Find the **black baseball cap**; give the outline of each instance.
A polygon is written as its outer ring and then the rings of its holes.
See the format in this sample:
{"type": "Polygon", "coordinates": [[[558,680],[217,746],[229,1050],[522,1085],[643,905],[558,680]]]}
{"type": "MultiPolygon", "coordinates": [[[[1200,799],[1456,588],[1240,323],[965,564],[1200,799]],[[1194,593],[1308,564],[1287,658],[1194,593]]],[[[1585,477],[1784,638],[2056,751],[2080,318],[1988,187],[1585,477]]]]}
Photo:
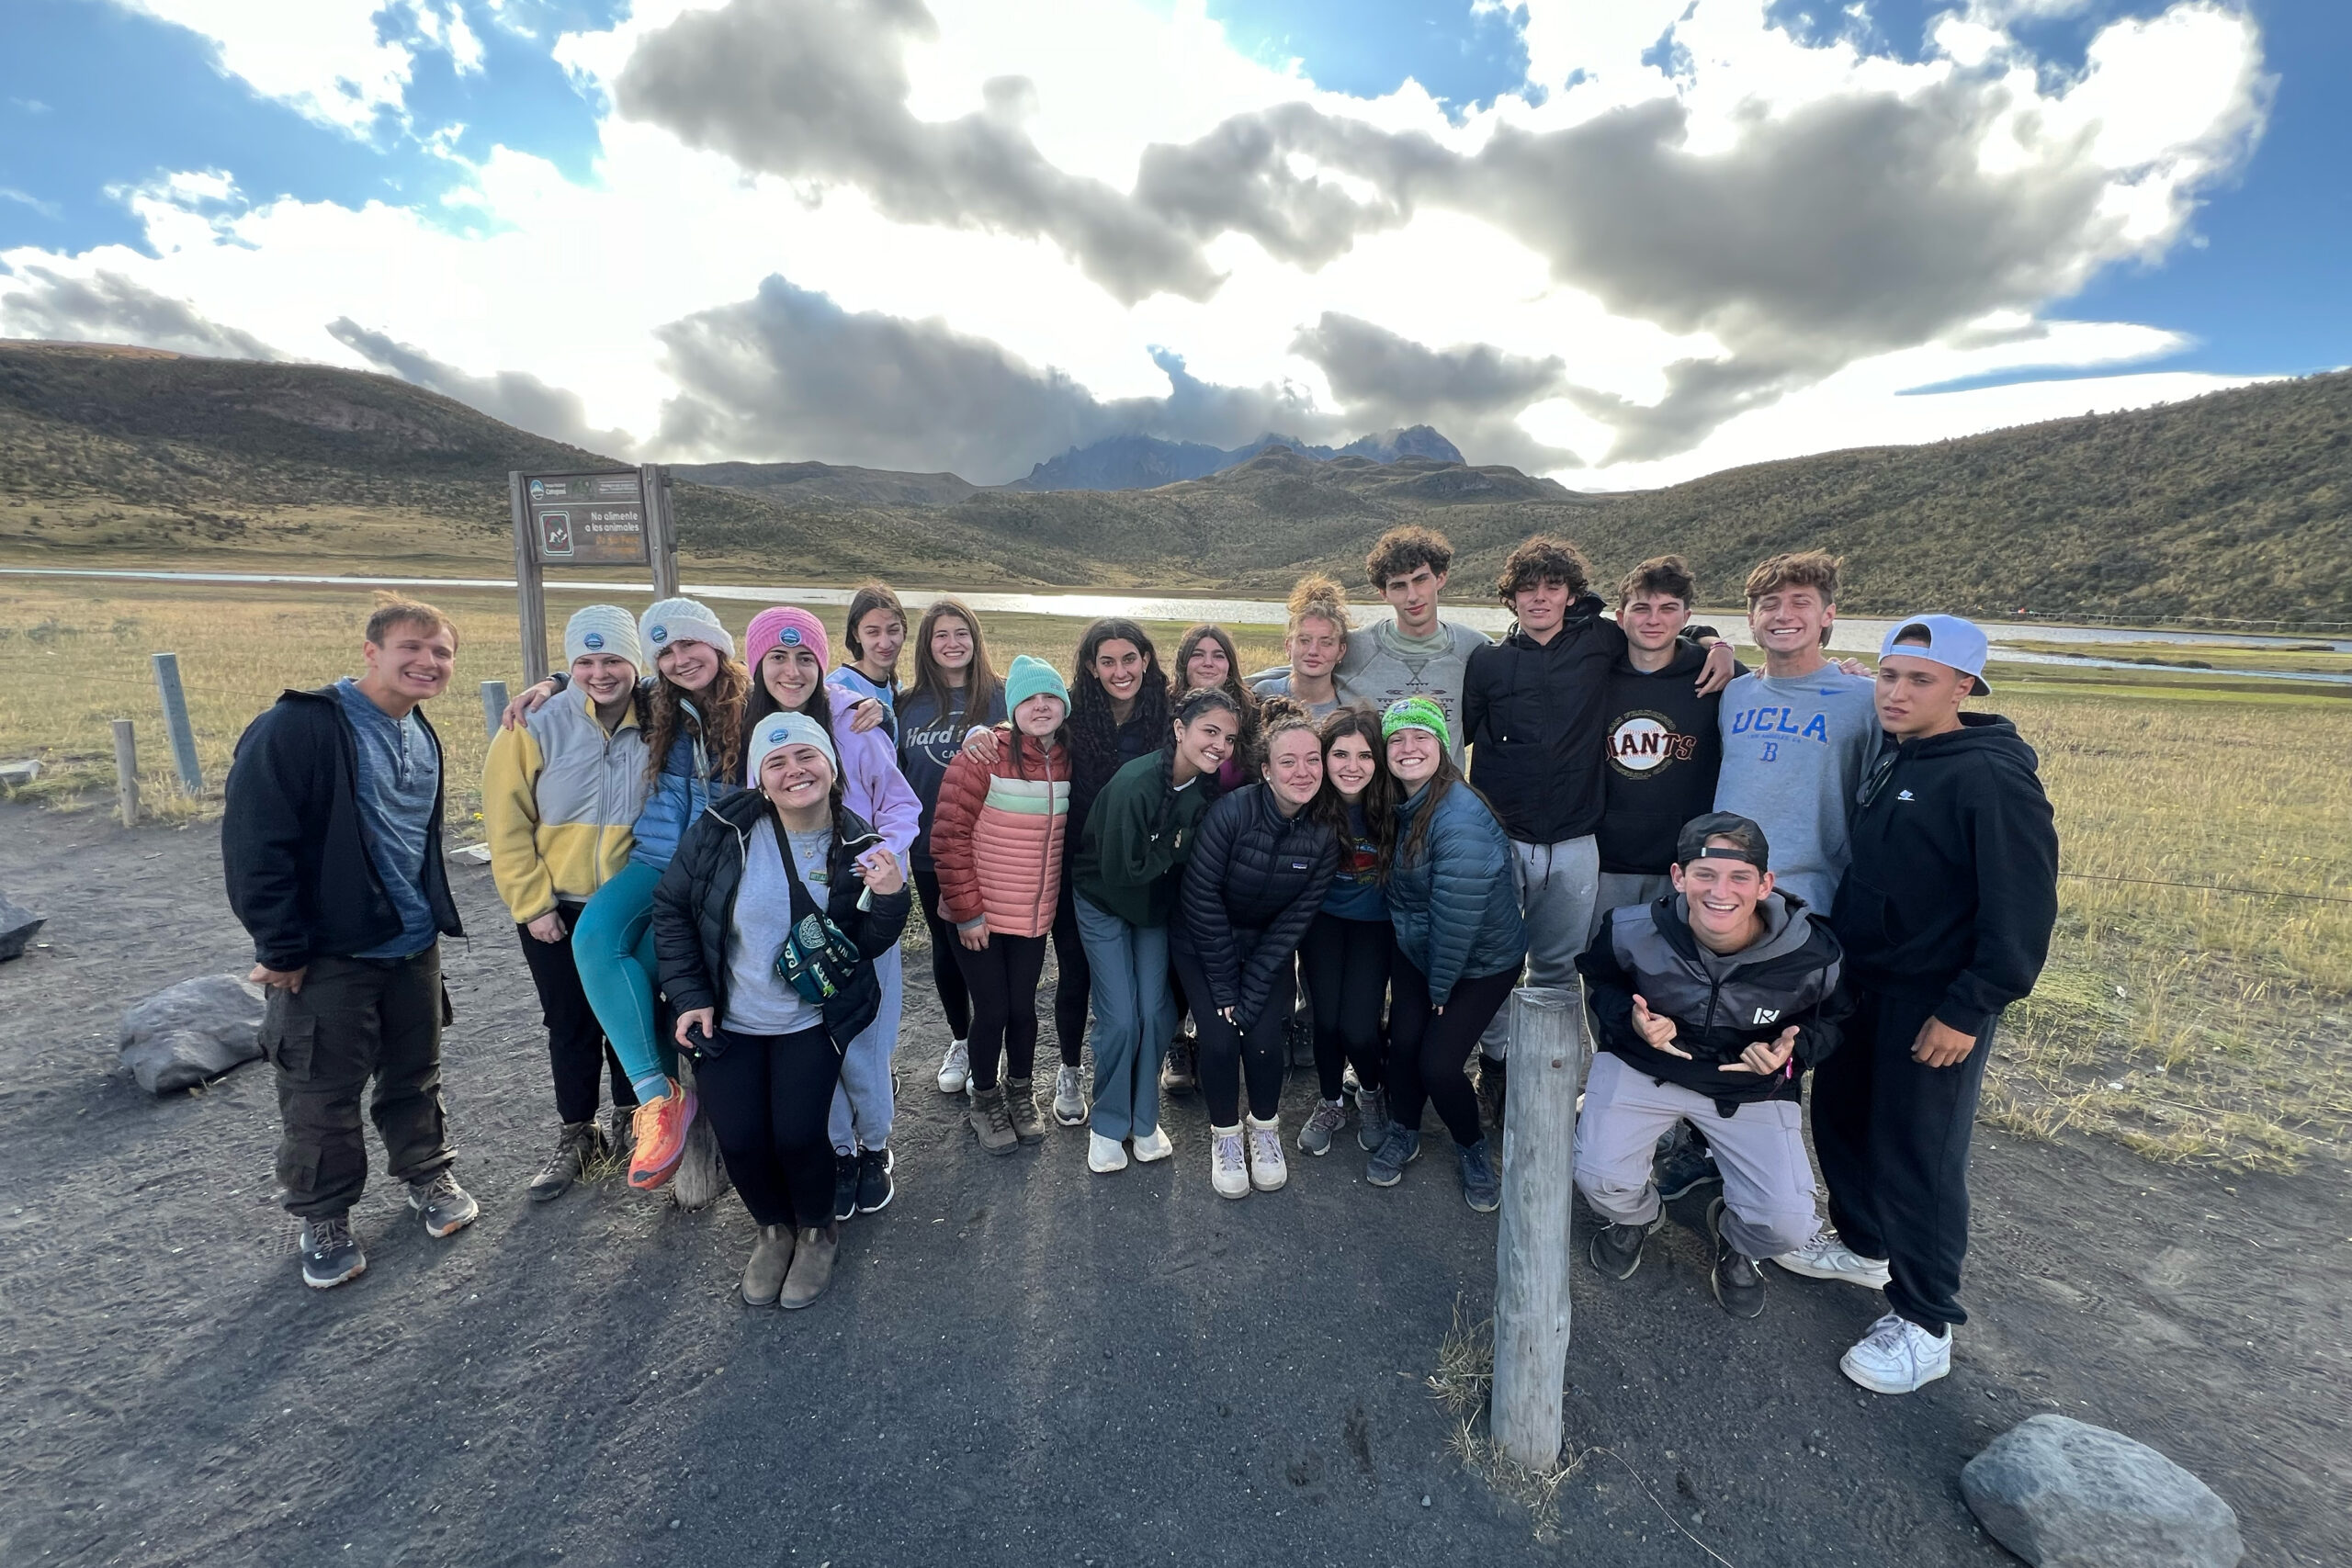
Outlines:
{"type": "Polygon", "coordinates": [[[1692,818],[1681,828],[1677,843],[1677,863],[1685,866],[1701,858],[1734,859],[1746,862],[1763,873],[1770,870],[1770,849],[1764,831],[1753,819],[1734,813],[1715,812],[1692,818]],[[1710,839],[1731,840],[1731,845],[1709,846],[1710,839]]]}

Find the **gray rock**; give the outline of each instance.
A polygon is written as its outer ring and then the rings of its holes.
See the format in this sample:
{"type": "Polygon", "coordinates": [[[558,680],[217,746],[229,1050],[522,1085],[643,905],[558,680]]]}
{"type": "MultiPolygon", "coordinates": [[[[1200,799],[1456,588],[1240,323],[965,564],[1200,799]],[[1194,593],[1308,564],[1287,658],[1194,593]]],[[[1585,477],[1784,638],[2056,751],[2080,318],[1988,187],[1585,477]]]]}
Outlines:
{"type": "Polygon", "coordinates": [[[4,893],[0,893],[0,961],[17,958],[21,955],[27,944],[43,925],[45,918],[10,901],[4,893]]]}
{"type": "Polygon", "coordinates": [[[198,1085],[263,1055],[257,1037],[266,1002],[262,988],[232,975],[211,975],[186,980],[145,998],[125,1012],[119,1033],[120,1063],[147,1092],[159,1096],[198,1085]]]}
{"type": "Polygon", "coordinates": [[[2154,1449],[2112,1431],[2057,1415],[2032,1416],[1998,1438],[1964,1467],[1960,1482],[1964,1499],[1990,1534],[2035,1568],[2233,1568],[2245,1551],[2233,1510],[2198,1478],[2154,1449]]]}

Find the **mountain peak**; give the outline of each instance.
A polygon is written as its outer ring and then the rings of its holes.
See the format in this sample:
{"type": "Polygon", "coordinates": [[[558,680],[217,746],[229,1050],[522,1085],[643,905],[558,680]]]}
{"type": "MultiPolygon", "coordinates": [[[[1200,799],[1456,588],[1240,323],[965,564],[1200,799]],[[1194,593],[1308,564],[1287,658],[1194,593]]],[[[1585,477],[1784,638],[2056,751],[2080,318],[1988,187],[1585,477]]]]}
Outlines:
{"type": "Polygon", "coordinates": [[[1339,457],[1355,457],[1384,464],[1412,457],[1458,464],[1465,461],[1458,447],[1432,427],[1420,424],[1366,434],[1340,447],[1310,445],[1290,435],[1269,432],[1254,441],[1232,449],[1137,434],[1115,436],[1073,447],[1055,458],[1035,465],[1028,476],[1002,488],[1023,491],[1142,490],[1215,475],[1278,447],[1324,462],[1339,457]]]}

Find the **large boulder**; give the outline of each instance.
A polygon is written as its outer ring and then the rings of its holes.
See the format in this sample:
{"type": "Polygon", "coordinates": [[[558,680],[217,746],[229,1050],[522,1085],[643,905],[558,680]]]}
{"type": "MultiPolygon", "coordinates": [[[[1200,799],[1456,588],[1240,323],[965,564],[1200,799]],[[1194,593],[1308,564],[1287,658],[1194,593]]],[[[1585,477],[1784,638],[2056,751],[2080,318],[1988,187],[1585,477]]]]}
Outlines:
{"type": "Polygon", "coordinates": [[[159,1096],[197,1086],[263,1055],[257,1039],[266,1000],[261,987],[233,975],[212,975],[185,980],[146,998],[126,1011],[119,1033],[120,1063],[147,1092],[159,1096]]]}
{"type": "Polygon", "coordinates": [[[0,893],[0,961],[17,958],[21,955],[27,944],[43,925],[44,918],[7,898],[5,893],[0,893]]]}
{"type": "Polygon", "coordinates": [[[2199,1480],[2156,1450],[2120,1434],[2060,1416],[2044,1414],[2030,1417],[1998,1438],[1965,1466],[1960,1482],[1964,1499],[1989,1533],[2035,1568],[2233,1568],[2245,1551],[2233,1510],[2199,1480]]]}

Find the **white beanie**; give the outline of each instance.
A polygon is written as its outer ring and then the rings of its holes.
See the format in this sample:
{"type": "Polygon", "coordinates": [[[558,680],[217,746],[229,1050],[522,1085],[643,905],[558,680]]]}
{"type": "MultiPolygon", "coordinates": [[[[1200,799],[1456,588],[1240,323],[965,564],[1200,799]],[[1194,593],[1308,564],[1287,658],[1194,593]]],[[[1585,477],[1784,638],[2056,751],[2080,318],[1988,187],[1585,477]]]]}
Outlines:
{"type": "Polygon", "coordinates": [[[645,673],[645,666],[637,619],[623,608],[609,604],[592,604],[576,611],[567,621],[563,638],[566,663],[594,653],[622,657],[633,667],[645,673]]]}
{"type": "Polygon", "coordinates": [[[674,640],[697,640],[721,649],[729,657],[735,655],[736,642],[711,610],[693,599],[682,597],[658,601],[650,606],[639,622],[643,646],[657,660],[661,650],[674,640]]]}
{"type": "Polygon", "coordinates": [[[840,770],[836,747],[824,728],[804,713],[780,712],[758,720],[746,748],[747,764],[746,787],[759,788],[762,767],[767,756],[791,744],[811,746],[823,754],[838,778],[840,770]]]}

